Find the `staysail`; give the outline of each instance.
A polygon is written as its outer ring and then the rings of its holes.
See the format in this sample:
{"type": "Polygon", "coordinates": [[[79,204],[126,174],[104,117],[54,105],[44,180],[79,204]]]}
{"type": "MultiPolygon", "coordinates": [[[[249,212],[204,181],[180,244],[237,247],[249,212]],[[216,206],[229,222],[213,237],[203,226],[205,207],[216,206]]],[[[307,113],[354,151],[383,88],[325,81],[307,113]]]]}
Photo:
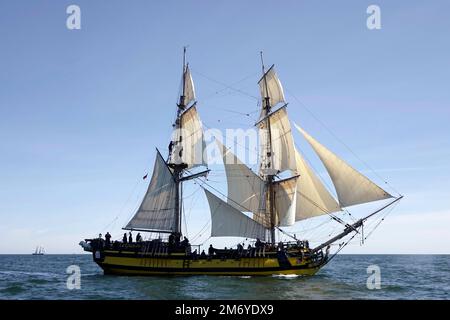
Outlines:
{"type": "Polygon", "coordinates": [[[300,127],[295,125],[298,130],[305,138],[320,158],[328,172],[335,187],[341,208],[353,205],[391,198],[391,195],[371,181],[361,173],[357,171],[321,144],[300,127]]]}
{"type": "Polygon", "coordinates": [[[227,180],[228,190],[228,199],[230,199],[229,203],[234,206],[235,203],[239,204],[238,209],[251,212],[258,212],[263,207],[264,193],[264,181],[242,162],[239,159],[232,151],[224,146],[221,142],[216,139],[216,144],[217,144],[222,156],[227,180]]]}
{"type": "Polygon", "coordinates": [[[274,182],[275,200],[275,211],[278,221],[277,225],[282,226],[288,226],[292,225],[297,221],[303,220],[314,217],[340,211],[341,209],[339,205],[310,167],[300,153],[294,148],[297,169],[296,172],[299,175],[290,178],[274,182]]]}
{"type": "Polygon", "coordinates": [[[126,226],[124,229],[137,229],[161,231],[175,231],[176,189],[176,184],[173,176],[167,165],[159,152],[157,152],[156,158],[154,166],[153,174],[146,193],[142,202],[136,213],[126,226]]]}
{"type": "Polygon", "coordinates": [[[211,236],[216,237],[242,237],[265,240],[266,236],[266,228],[257,222],[247,216],[237,209],[205,189],[204,190],[209,204],[211,215],[211,236]]]}
{"type": "Polygon", "coordinates": [[[307,163],[301,154],[295,149],[297,172],[300,176],[297,180],[297,191],[298,195],[296,206],[296,215],[295,220],[298,221],[313,217],[335,212],[342,210],[339,205],[307,163]]]}

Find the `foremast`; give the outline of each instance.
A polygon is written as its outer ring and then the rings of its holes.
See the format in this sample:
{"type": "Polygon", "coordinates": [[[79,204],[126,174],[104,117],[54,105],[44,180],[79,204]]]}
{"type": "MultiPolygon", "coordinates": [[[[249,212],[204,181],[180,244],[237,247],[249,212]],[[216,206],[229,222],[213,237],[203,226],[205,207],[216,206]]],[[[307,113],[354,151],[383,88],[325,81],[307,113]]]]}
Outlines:
{"type": "Polygon", "coordinates": [[[145,196],[135,214],[123,229],[128,230],[135,230],[160,233],[174,233],[180,235],[182,231],[183,191],[183,182],[206,174],[208,170],[190,175],[188,170],[199,165],[205,165],[203,158],[204,142],[201,122],[196,107],[194,85],[186,58],[186,47],[183,51],[183,68],[181,85],[182,89],[177,104],[176,116],[173,125],[173,132],[170,140],[168,157],[164,159],[158,149],[153,171],[145,196]]]}
{"type": "Polygon", "coordinates": [[[174,127],[175,133],[172,137],[169,148],[169,156],[166,164],[173,170],[172,174],[175,182],[174,225],[173,233],[181,235],[182,231],[183,193],[183,182],[202,176],[206,176],[209,171],[208,169],[194,174],[185,175],[187,169],[200,165],[205,165],[203,157],[204,144],[201,123],[196,110],[196,104],[194,86],[190,72],[188,63],[186,63],[186,47],[183,47],[183,54],[182,90],[177,105],[177,112],[174,127]]]}

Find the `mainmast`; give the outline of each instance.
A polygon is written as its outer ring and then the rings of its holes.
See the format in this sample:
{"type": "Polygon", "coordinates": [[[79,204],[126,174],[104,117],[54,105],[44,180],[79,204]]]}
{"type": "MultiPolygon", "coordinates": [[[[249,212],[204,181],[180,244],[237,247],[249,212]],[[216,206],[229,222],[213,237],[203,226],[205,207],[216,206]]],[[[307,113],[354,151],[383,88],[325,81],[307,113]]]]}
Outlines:
{"type": "MultiPolygon", "coordinates": [[[[187,164],[182,162],[178,163],[173,163],[173,162],[168,165],[174,170],[173,173],[176,185],[175,198],[175,233],[181,234],[182,201],[182,183],[181,179],[183,174],[183,170],[187,168],[187,164]]],[[[180,134],[176,135],[178,141],[172,141],[170,145],[181,145],[183,139],[182,134],[181,116],[186,107],[185,100],[185,87],[187,66],[186,63],[186,46],[183,49],[183,61],[182,84],[182,90],[177,107],[177,116],[175,122],[175,130],[180,134]]],[[[182,160],[181,156],[183,151],[182,148],[175,150],[180,150],[177,158],[182,160]]]]}
{"type": "Polygon", "coordinates": [[[271,243],[275,244],[275,227],[276,223],[274,205],[274,192],[273,183],[274,179],[273,170],[270,170],[273,164],[272,157],[273,153],[272,149],[271,128],[269,115],[271,111],[270,99],[268,89],[265,69],[263,57],[263,52],[261,51],[260,53],[262,68],[263,79],[265,88],[265,96],[263,102],[264,117],[266,117],[266,128],[267,126],[266,135],[267,135],[266,139],[267,143],[265,153],[266,151],[266,161],[265,165],[267,170],[267,174],[264,174],[265,187],[266,210],[269,210],[265,213],[270,215],[270,239],[271,243]]]}

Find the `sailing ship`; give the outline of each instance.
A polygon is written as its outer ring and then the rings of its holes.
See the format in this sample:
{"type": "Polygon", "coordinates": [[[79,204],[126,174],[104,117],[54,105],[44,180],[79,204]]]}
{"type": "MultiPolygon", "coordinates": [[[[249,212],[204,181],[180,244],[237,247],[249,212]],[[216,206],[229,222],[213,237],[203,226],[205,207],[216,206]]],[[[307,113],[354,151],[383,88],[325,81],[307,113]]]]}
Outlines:
{"type": "Polygon", "coordinates": [[[44,255],[45,252],[43,247],[41,246],[37,246],[35,250],[36,251],[31,254],[33,255],[44,255]]]}
{"type": "Polygon", "coordinates": [[[336,253],[330,254],[330,246],[346,237],[360,233],[366,221],[400,200],[402,196],[394,197],[356,170],[319,142],[297,124],[293,125],[303,136],[321,160],[335,187],[337,199],[330,193],[294,144],[283,88],[273,65],[266,71],[261,52],[262,76],[258,83],[261,95],[261,116],[255,125],[259,133],[259,170],[252,170],[228,148],[216,139],[217,147],[223,160],[227,182],[227,194],[223,194],[208,184],[207,177],[211,170],[204,158],[205,145],[203,128],[197,108],[194,85],[184,49],[181,92],[176,108],[176,117],[167,159],[157,150],[152,176],[142,202],[134,215],[123,229],[158,235],[155,239],[128,243],[116,241],[111,243],[100,238],[86,239],[79,243],[85,251],[92,252],[93,260],[103,269],[105,274],[132,275],[267,275],[279,274],[313,275],[331,260],[336,253]],[[207,254],[185,240],[181,242],[182,230],[183,184],[197,181],[202,187],[209,205],[211,224],[211,237],[237,237],[256,240],[255,244],[246,248],[239,244],[236,249],[209,249],[207,254]],[[344,226],[338,234],[314,247],[310,247],[308,241],[298,240],[277,242],[276,231],[284,232],[283,228],[323,215],[329,215],[335,223],[340,223],[344,226]],[[337,215],[350,206],[387,199],[391,199],[379,209],[358,219],[353,223],[347,223],[337,215]]]}

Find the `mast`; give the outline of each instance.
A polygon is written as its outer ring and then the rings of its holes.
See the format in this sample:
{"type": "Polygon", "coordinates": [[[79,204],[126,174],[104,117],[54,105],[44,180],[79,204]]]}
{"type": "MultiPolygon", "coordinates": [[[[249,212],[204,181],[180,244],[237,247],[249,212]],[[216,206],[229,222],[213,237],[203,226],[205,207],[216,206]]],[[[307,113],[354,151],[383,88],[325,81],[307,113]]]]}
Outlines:
{"type": "MultiPolygon", "coordinates": [[[[265,72],[265,68],[263,58],[263,53],[261,50],[260,54],[262,67],[263,79],[265,87],[266,93],[263,101],[264,105],[263,107],[265,112],[264,116],[266,117],[267,125],[267,136],[266,155],[268,158],[268,166],[269,170],[273,164],[272,153],[272,147],[271,130],[270,119],[269,115],[271,110],[270,99],[268,91],[267,81],[265,72]]],[[[265,174],[264,176],[266,195],[265,195],[268,203],[268,207],[266,204],[266,211],[268,208],[268,213],[270,216],[270,239],[271,243],[275,244],[275,225],[276,221],[275,221],[274,198],[274,190],[273,186],[274,176],[271,171],[268,171],[269,174],[265,174]]]]}
{"type": "MultiPolygon", "coordinates": [[[[175,228],[174,232],[181,235],[181,229],[182,221],[181,223],[182,213],[182,179],[181,181],[184,169],[188,167],[185,163],[181,163],[177,164],[174,163],[169,165],[174,169],[173,173],[176,185],[175,198],[175,228]]],[[[182,92],[179,99],[179,103],[177,105],[177,117],[175,121],[175,128],[180,134],[178,137],[178,141],[174,142],[174,144],[181,144],[183,138],[181,134],[181,113],[186,109],[185,100],[185,92],[186,70],[187,67],[186,62],[186,46],[183,49],[183,61],[182,84],[182,92]]],[[[183,152],[182,148],[179,155],[183,152]]]]}

